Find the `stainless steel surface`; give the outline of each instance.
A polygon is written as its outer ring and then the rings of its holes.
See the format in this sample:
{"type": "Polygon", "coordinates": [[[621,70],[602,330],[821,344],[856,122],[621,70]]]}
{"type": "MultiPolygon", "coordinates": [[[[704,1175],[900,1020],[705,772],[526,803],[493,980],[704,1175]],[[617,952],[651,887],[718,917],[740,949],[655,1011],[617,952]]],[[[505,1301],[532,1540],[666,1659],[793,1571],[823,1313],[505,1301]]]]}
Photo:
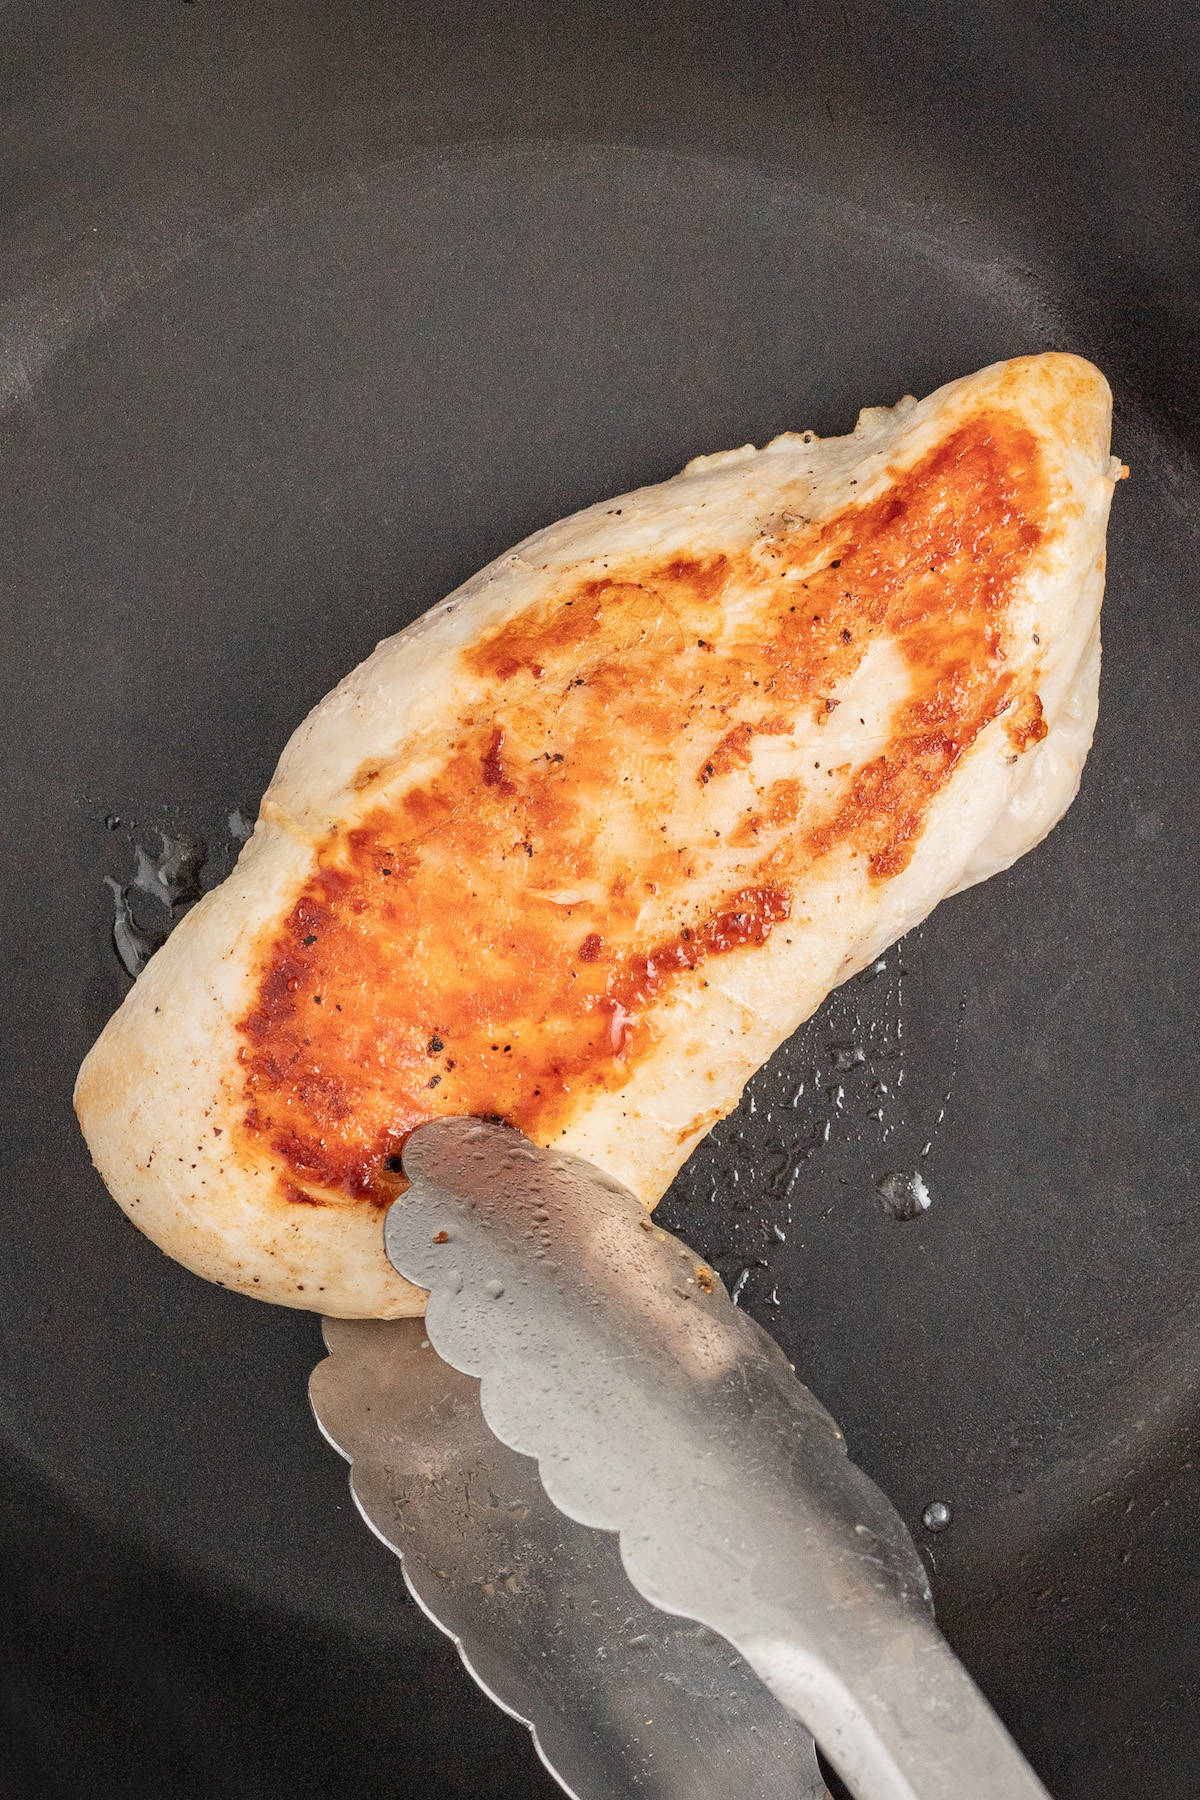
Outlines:
{"type": "Polygon", "coordinates": [[[396,1268],[431,1294],[424,1328],[432,1345],[454,1368],[481,1379],[482,1416],[504,1444],[537,1460],[544,1488],[558,1507],[582,1524],[619,1532],[625,1572],[644,1596],[666,1612],[698,1620],[726,1638],[815,1737],[860,1800],[1031,1800],[1045,1792],[935,1627],[925,1569],[898,1514],[874,1484],[848,1460],[840,1433],[768,1335],[739,1310],[692,1250],[654,1225],[635,1198],[586,1163],[535,1147],[507,1127],[450,1118],[421,1127],[409,1140],[403,1162],[412,1187],[387,1215],[384,1243],[396,1268]]]}
{"type": "Polygon", "coordinates": [[[723,1639],[689,1619],[669,1616],[650,1605],[624,1577],[616,1537],[573,1523],[550,1503],[531,1460],[505,1447],[483,1423],[477,1382],[449,1367],[429,1346],[422,1321],[324,1321],[328,1357],[313,1372],[309,1391],[321,1430],[351,1463],[351,1488],[363,1516],[384,1542],[401,1556],[408,1587],[430,1618],[457,1643],[464,1662],[482,1688],[507,1711],[531,1725],[541,1757],[564,1788],[580,1800],[748,1800],[827,1800],[811,1737],[723,1639]]]}

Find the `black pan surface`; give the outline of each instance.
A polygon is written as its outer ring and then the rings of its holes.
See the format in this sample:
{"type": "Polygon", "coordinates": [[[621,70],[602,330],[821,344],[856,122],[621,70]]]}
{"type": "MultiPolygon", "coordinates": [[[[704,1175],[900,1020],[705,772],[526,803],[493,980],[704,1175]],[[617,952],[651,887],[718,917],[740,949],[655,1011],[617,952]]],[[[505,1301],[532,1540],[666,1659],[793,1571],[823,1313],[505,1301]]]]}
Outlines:
{"type": "Polygon", "coordinates": [[[68,1104],[76,1064],[128,984],[112,949],[113,892],[167,836],[204,840],[203,885],[221,879],[291,727],[370,648],[528,530],[601,496],[672,474],[690,455],[796,428],[846,431],[857,411],[1020,351],[1063,346],[1095,357],[1116,391],[1115,446],[1134,471],[1113,507],[1101,722],[1078,803],[1045,845],[1007,874],[951,903],[797,1035],[683,1172],[665,1210],[777,1336],[906,1517],[929,1557],[943,1626],[1060,1800],[1200,1794],[1197,1449],[1200,1307],[1196,1190],[1196,316],[1195,11],[1088,6],[494,7],[187,3],[6,8],[4,341],[1,369],[4,929],[8,966],[0,1332],[0,1791],[19,1800],[216,1796],[523,1796],[555,1792],[520,1729],[486,1703],[403,1593],[398,1567],[362,1527],[304,1400],[318,1322],[230,1296],[185,1275],[126,1225],[91,1171],[68,1104]],[[920,1168],[933,1203],[913,1222],[889,1217],[877,1181],[920,1168]],[[936,1536],[920,1523],[931,1500],[953,1511],[936,1536]]]}

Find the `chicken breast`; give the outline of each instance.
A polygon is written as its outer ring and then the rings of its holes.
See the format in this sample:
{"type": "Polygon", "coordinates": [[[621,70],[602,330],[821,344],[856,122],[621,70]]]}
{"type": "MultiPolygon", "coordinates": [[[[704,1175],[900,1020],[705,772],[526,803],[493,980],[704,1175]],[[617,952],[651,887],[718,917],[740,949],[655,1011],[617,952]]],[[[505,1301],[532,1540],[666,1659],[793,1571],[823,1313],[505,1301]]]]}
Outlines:
{"type": "Polygon", "coordinates": [[[493,1114],[596,1163],[653,1205],[698,1140],[735,1105],[747,1079],[830,992],[953,893],[1007,866],[1051,829],[1074,795],[1096,715],[1106,519],[1118,466],[1109,459],[1110,392],[1095,367],[1052,353],[998,364],[917,402],[864,411],[852,436],[820,441],[810,432],[694,460],[677,478],[594,507],[536,534],[379,648],[314,710],[289,741],[234,874],[190,913],[151,961],[81,1067],[75,1105],[96,1164],[116,1200],[157,1244],[192,1270],[245,1293],[347,1317],[419,1312],[424,1297],[393,1273],[381,1250],[381,1214],[403,1185],[398,1154],[410,1130],[435,1114],[493,1114]]]}

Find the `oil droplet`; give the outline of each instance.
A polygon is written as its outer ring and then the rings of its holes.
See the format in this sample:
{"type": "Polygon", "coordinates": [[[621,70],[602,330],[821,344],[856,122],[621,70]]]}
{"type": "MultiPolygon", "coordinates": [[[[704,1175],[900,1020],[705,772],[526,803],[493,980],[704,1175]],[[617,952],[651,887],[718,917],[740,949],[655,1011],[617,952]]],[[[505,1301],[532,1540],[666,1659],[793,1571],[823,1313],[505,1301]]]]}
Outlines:
{"type": "Polygon", "coordinates": [[[207,859],[206,847],[202,839],[185,834],[175,837],[160,833],[162,847],[158,857],[153,857],[140,845],[136,847],[136,868],[132,885],[154,899],[171,912],[200,898],[202,891],[200,875],[207,859]]]}
{"type": "Polygon", "coordinates": [[[496,1278],[491,1278],[484,1283],[484,1293],[488,1298],[497,1299],[501,1297],[505,1291],[503,1282],[496,1278]]]}
{"type": "Polygon", "coordinates": [[[931,1195],[920,1171],[893,1171],[880,1176],[876,1181],[875,1186],[885,1209],[893,1219],[903,1222],[914,1220],[930,1207],[931,1195]]]}
{"type": "Polygon", "coordinates": [[[163,940],[140,929],[133,917],[126,890],[111,877],[105,877],[104,882],[113,895],[114,917],[112,932],[112,943],[121,964],[129,975],[136,978],[163,940]]]}
{"type": "Polygon", "coordinates": [[[926,1506],[922,1515],[922,1523],[929,1532],[938,1533],[947,1529],[952,1521],[952,1512],[948,1502],[936,1500],[926,1506]]]}
{"type": "MultiPolygon", "coordinates": [[[[202,895],[201,871],[207,861],[204,840],[186,835],[171,837],[163,832],[159,854],[153,855],[140,845],[135,846],[136,866],[132,880],[127,886],[105,876],[114,904],[112,943],[127,974],[136,977],[157,949],[164,943],[178,917],[202,895]]],[[[109,815],[104,823],[112,831],[122,823],[117,815],[109,815]]]]}

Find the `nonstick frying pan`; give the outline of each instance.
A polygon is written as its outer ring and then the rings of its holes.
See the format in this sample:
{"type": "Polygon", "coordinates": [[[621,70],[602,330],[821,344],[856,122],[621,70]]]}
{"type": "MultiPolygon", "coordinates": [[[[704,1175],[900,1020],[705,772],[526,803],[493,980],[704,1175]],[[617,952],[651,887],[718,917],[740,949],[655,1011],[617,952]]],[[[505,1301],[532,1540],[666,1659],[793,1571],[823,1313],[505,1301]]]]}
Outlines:
{"type": "MultiPolygon", "coordinates": [[[[525,532],[595,498],[672,473],[690,455],[796,428],[845,431],[857,412],[1012,353],[1061,346],[1095,357],[1116,391],[1115,446],[1134,471],[1113,507],[1101,720],[1078,803],[1040,851],[951,904],[797,1035],[684,1172],[665,1205],[668,1223],[708,1253],[842,1423],[856,1457],[893,1497],[928,1554],[943,1627],[1059,1800],[1200,1794],[1196,1159],[1196,319],[1196,10],[1128,5],[471,5],[14,0],[4,11],[3,386],[4,935],[8,969],[0,1386],[0,1789],[15,1800],[216,1796],[530,1796],[554,1792],[522,1730],[488,1706],[404,1594],[397,1565],[364,1531],[304,1401],[318,1322],[219,1293],[170,1264],[125,1224],[91,1171],[68,1104],[76,1064],[128,983],[113,948],[114,905],[169,840],[205,846],[200,885],[225,873],[285,737],[313,702],[373,645],[525,532]],[[920,1169],[932,1202],[918,1219],[891,1217],[886,1178],[920,1169]]],[[[171,920],[142,884],[130,901],[152,935],[171,920]]]]}

